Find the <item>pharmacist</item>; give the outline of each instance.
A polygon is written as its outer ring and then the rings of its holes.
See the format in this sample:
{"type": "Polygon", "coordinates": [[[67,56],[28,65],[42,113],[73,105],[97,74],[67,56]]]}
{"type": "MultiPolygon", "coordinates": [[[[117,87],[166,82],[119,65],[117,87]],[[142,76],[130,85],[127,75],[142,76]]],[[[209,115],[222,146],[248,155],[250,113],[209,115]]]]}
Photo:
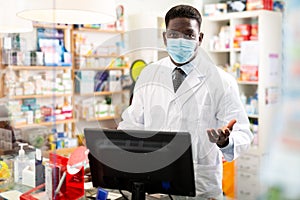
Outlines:
{"type": "Polygon", "coordinates": [[[144,69],[139,77],[135,87],[132,103],[123,113],[118,129],[134,129],[180,131],[187,131],[191,133],[197,197],[194,199],[222,199],[222,156],[228,161],[232,161],[249,148],[253,136],[249,128],[249,122],[240,99],[237,83],[232,76],[215,66],[201,47],[203,35],[200,31],[202,19],[199,11],[192,7],[185,5],[179,5],[170,9],[165,16],[166,32],[162,33],[169,56],[149,65],[144,69]]]}

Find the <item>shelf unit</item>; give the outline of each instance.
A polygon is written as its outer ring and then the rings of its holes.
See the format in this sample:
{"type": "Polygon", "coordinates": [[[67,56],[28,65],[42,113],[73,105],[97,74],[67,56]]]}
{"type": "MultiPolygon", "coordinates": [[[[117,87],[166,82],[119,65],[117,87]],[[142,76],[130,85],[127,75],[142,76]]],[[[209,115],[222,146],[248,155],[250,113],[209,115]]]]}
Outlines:
{"type": "MultiPolygon", "coordinates": [[[[90,59],[106,59],[110,60],[110,65],[101,65],[93,63],[89,66],[84,66],[84,67],[74,64],[72,76],[74,81],[76,78],[76,73],[88,71],[93,71],[95,74],[99,72],[121,71],[122,76],[129,71],[129,67],[127,65],[121,66],[114,66],[113,64],[117,58],[125,59],[125,56],[118,53],[119,52],[101,53],[97,54],[97,53],[91,51],[88,53],[81,53],[77,51],[80,47],[76,41],[76,34],[84,34],[85,37],[90,40],[92,44],[96,43],[101,44],[94,48],[102,48],[102,45],[115,45],[111,42],[117,42],[113,40],[109,41],[114,37],[119,37],[120,40],[124,42],[124,31],[112,30],[108,30],[93,28],[74,28],[71,33],[72,49],[73,54],[72,58],[74,63],[79,63],[75,60],[79,58],[90,59]],[[105,36],[102,39],[103,34],[105,36]]],[[[76,93],[74,84],[74,97],[76,97],[77,102],[74,101],[74,105],[77,107],[81,106],[79,102],[84,99],[94,97],[94,103],[98,100],[108,96],[112,98],[119,98],[121,104],[126,100],[126,95],[129,94],[129,90],[107,91],[103,91],[88,93],[76,93]]],[[[95,117],[91,117],[84,119],[78,118],[78,120],[89,122],[104,122],[109,121],[113,122],[120,119],[120,114],[116,112],[116,115],[111,116],[95,117]]]]}
{"type": "Polygon", "coordinates": [[[14,96],[10,96],[10,99],[23,99],[38,98],[50,98],[65,97],[70,97],[73,95],[71,94],[41,94],[37,95],[30,95],[14,96]]]}
{"type": "Polygon", "coordinates": [[[36,28],[45,28],[54,29],[58,29],[65,30],[72,29],[72,26],[71,25],[57,24],[47,24],[35,23],[32,25],[36,28]]]}
{"type": "Polygon", "coordinates": [[[25,124],[15,124],[14,127],[17,128],[33,127],[42,126],[50,126],[62,124],[73,123],[77,122],[76,121],[75,119],[70,119],[68,120],[59,120],[52,122],[43,122],[39,123],[25,124]]]}
{"type": "MultiPolygon", "coordinates": [[[[70,103],[68,99],[73,98],[73,94],[71,93],[51,93],[47,94],[42,94],[22,95],[10,95],[8,96],[8,100],[22,100],[35,98],[36,99],[42,99],[49,100],[49,103],[51,103],[51,99],[56,101],[56,99],[64,98],[63,99],[64,103],[70,103]]],[[[2,66],[8,70],[19,71],[25,70],[28,71],[51,71],[55,70],[62,71],[71,71],[71,67],[43,66],[2,66]]],[[[24,123],[20,124],[16,124],[15,123],[14,128],[22,128],[40,126],[51,126],[55,124],[60,124],[65,125],[72,123],[76,122],[75,121],[74,119],[70,119],[66,120],[58,120],[54,122],[43,122],[36,124],[35,123],[31,124],[26,124],[24,123]]],[[[69,130],[66,125],[64,130],[67,131],[69,130]]]]}
{"type": "Polygon", "coordinates": [[[116,70],[122,70],[122,71],[130,69],[126,66],[122,67],[108,67],[98,66],[100,67],[94,66],[96,67],[90,67],[84,68],[74,69],[74,71],[101,71],[116,70]]]}
{"type": "Polygon", "coordinates": [[[207,49],[210,56],[217,65],[226,66],[226,65],[233,66],[236,62],[240,62],[241,49],[237,48],[233,48],[233,40],[235,33],[235,26],[241,24],[251,24],[251,22],[256,21],[258,25],[258,43],[259,47],[258,70],[258,81],[243,81],[237,80],[241,94],[244,93],[247,97],[254,96],[257,92],[258,98],[258,113],[252,113],[248,115],[250,121],[254,121],[258,123],[258,130],[249,152],[237,159],[236,166],[235,194],[237,199],[256,199],[265,189],[259,180],[261,159],[268,153],[266,147],[268,138],[272,133],[272,117],[278,108],[278,99],[280,95],[282,68],[281,70],[282,38],[282,18],[281,13],[277,12],[262,10],[223,14],[217,16],[203,17],[203,24],[202,29],[205,36],[202,46],[207,49]],[[229,26],[230,34],[229,49],[211,49],[210,39],[219,33],[222,26],[229,26]],[[268,96],[268,92],[271,92],[272,97],[268,96]],[[275,59],[271,58],[275,54],[275,59]],[[266,102],[271,99],[271,103],[266,102]],[[272,74],[274,70],[276,75],[272,74]]]}
{"type": "Polygon", "coordinates": [[[108,91],[96,92],[92,93],[80,94],[76,94],[76,93],[73,95],[78,96],[104,96],[116,94],[120,94],[130,92],[127,90],[122,90],[118,91],[108,91]]]}
{"type": "Polygon", "coordinates": [[[239,85],[257,85],[260,84],[256,81],[238,81],[240,80],[237,81],[239,85]]]}
{"type": "MultiPolygon", "coordinates": [[[[117,62],[113,65],[108,66],[104,65],[94,65],[89,68],[78,68],[75,64],[75,57],[83,57],[86,59],[108,59],[112,61],[126,58],[122,55],[118,55],[118,53],[102,53],[94,55],[81,54],[77,55],[75,51],[74,34],[78,33],[87,34],[94,34],[98,36],[94,39],[98,44],[101,39],[101,35],[109,36],[118,35],[123,40],[125,31],[95,29],[91,28],[76,28],[72,25],[46,24],[38,24],[34,23],[34,29],[41,31],[44,29],[50,29],[48,33],[58,29],[60,30],[59,37],[49,35],[49,38],[57,38],[61,41],[64,40],[64,46],[68,52],[71,52],[72,60],[72,66],[46,66],[42,65],[34,66],[24,66],[15,64],[13,65],[3,63],[3,52],[2,36],[0,39],[0,98],[1,96],[0,103],[5,103],[9,101],[21,102],[22,100],[35,99],[42,106],[46,101],[50,105],[55,105],[59,102],[65,103],[68,102],[73,108],[72,119],[50,121],[48,122],[43,121],[39,123],[24,123],[24,120],[16,120],[17,123],[12,123],[13,127],[19,129],[43,126],[48,126],[54,128],[58,128],[57,130],[61,131],[60,128],[63,128],[65,132],[72,133],[73,138],[78,133],[82,133],[81,129],[81,125],[84,124],[82,127],[90,126],[90,123],[100,122],[101,126],[109,128],[115,126],[111,124],[116,123],[120,119],[120,115],[116,112],[114,113],[110,112],[108,116],[92,117],[85,120],[82,120],[76,109],[75,99],[86,98],[103,98],[107,96],[116,97],[120,98],[122,102],[126,102],[126,96],[130,92],[127,90],[109,91],[95,92],[87,94],[75,94],[75,73],[81,71],[92,71],[96,72],[105,71],[120,71],[122,75],[130,71],[128,65],[124,65],[120,66],[117,62]],[[11,95],[4,95],[6,86],[4,79],[6,72],[12,72],[17,74],[22,71],[26,71],[30,74],[37,74],[41,72],[49,72],[55,74],[64,72],[70,74],[73,88],[72,91],[47,93],[45,94],[34,94],[35,92],[31,95],[15,95],[19,93],[14,93],[11,95]],[[62,38],[62,32],[64,33],[62,38]]],[[[41,36],[38,31],[35,31],[31,33],[30,41],[33,47],[25,50],[29,50],[36,49],[37,36],[41,36]]],[[[25,36],[21,34],[21,36],[28,37],[28,35],[25,36]]]]}
{"type": "MultiPolygon", "coordinates": [[[[119,58],[123,59],[126,57],[116,53],[89,55],[86,54],[82,55],[78,55],[75,51],[75,45],[74,34],[80,33],[87,34],[95,34],[98,36],[94,40],[99,43],[101,35],[109,36],[118,35],[123,40],[125,31],[114,30],[110,29],[107,30],[91,28],[75,28],[71,25],[49,24],[44,24],[34,23],[34,28],[39,29],[58,29],[64,31],[64,40],[65,46],[72,54],[72,66],[30,66],[8,65],[2,64],[2,38],[0,44],[1,49],[0,56],[1,63],[0,67],[1,71],[0,88],[0,96],[6,99],[13,100],[21,100],[33,98],[38,99],[45,99],[42,101],[52,101],[49,99],[64,99],[64,102],[70,102],[74,109],[76,107],[75,102],[75,98],[101,97],[110,96],[121,96],[122,101],[126,101],[126,95],[129,94],[129,90],[95,92],[86,94],[79,94],[75,93],[75,73],[81,71],[93,71],[96,73],[102,71],[113,71],[117,70],[124,74],[128,72],[130,68],[126,65],[122,66],[116,66],[112,65],[108,66],[102,65],[95,65],[85,68],[80,68],[75,65],[75,57],[83,57],[87,59],[93,59],[102,58],[111,60],[112,62],[119,58]],[[37,73],[41,71],[57,71],[70,72],[73,83],[73,91],[69,93],[54,93],[44,94],[22,95],[12,95],[4,97],[4,76],[1,75],[4,74],[8,71],[12,71],[16,73],[24,70],[34,73],[37,73]]],[[[76,126],[77,118],[75,110],[73,110],[73,118],[75,119],[69,120],[57,121],[55,124],[65,124],[67,128],[67,124],[72,124],[72,133],[74,133],[76,126]]],[[[48,126],[52,126],[54,122],[45,122],[37,124],[16,124],[16,128],[30,127],[39,125],[48,126]]],[[[88,121],[106,121],[121,118],[118,116],[109,116],[105,117],[98,117],[88,121]]],[[[53,38],[50,34],[51,39],[53,38]]]]}
{"type": "Polygon", "coordinates": [[[217,50],[210,50],[210,39],[220,31],[220,27],[224,25],[230,25],[230,46],[233,46],[233,39],[236,25],[250,23],[253,19],[257,21],[259,26],[258,30],[259,56],[259,69],[258,73],[259,81],[245,81],[237,80],[241,92],[245,92],[248,97],[255,94],[256,90],[258,94],[259,105],[258,107],[259,113],[259,140],[261,141],[257,153],[262,153],[264,150],[265,139],[266,134],[270,133],[269,127],[270,123],[268,119],[276,107],[276,105],[266,105],[266,89],[277,87],[280,88],[281,84],[281,76],[280,78],[281,70],[281,40],[282,36],[281,29],[281,13],[263,10],[256,11],[249,11],[234,13],[223,14],[217,16],[203,17],[203,29],[205,37],[202,44],[205,50],[206,49],[214,62],[218,65],[224,66],[226,64],[233,65],[240,60],[241,49],[235,49],[233,48],[217,50]],[[278,76],[271,78],[270,71],[273,66],[278,73],[278,76]],[[276,61],[278,65],[272,66],[271,55],[277,55],[278,57],[276,61]],[[261,115],[264,118],[260,118],[261,115]]]}
{"type": "MultiPolygon", "coordinates": [[[[2,53],[2,47],[3,49],[2,41],[2,37],[0,46],[1,52],[0,59],[1,63],[1,72],[3,72],[3,76],[1,76],[0,92],[0,96],[8,100],[6,101],[13,100],[22,100],[34,98],[38,101],[42,100],[46,101],[50,104],[52,104],[52,100],[50,99],[54,99],[53,104],[57,99],[61,99],[61,102],[66,103],[70,103],[70,101],[73,97],[72,91],[69,93],[51,93],[43,94],[21,95],[13,95],[5,94],[5,90],[6,86],[4,82],[4,74],[9,72],[13,72],[18,73],[22,71],[28,71],[28,73],[32,74],[40,72],[45,72],[49,71],[58,72],[56,71],[67,73],[71,73],[72,69],[72,66],[62,66],[56,65],[52,66],[42,65],[27,66],[17,65],[3,64],[2,59],[3,54],[2,53]]],[[[38,123],[32,123],[28,124],[26,123],[13,123],[14,128],[24,128],[29,127],[44,126],[63,125],[65,131],[69,131],[68,124],[72,124],[75,123],[75,119],[73,117],[72,119],[60,120],[53,122],[45,122],[45,121],[38,123]]],[[[64,37],[63,37],[66,47],[70,42],[68,37],[73,26],[66,25],[46,24],[40,24],[34,23],[34,28],[36,29],[40,28],[49,29],[58,29],[64,31],[64,37]]],[[[35,38],[34,34],[37,32],[32,32],[32,37],[35,38]]],[[[54,37],[48,37],[51,38],[56,38],[54,37]]],[[[36,41],[33,42],[36,43],[36,41]]],[[[73,115],[74,117],[74,112],[73,115]]]]}
{"type": "Polygon", "coordinates": [[[88,122],[96,121],[100,121],[113,120],[120,118],[120,116],[106,116],[104,117],[100,117],[87,119],[88,122]]]}
{"type": "Polygon", "coordinates": [[[126,33],[124,31],[114,30],[109,29],[105,30],[107,29],[90,28],[85,28],[82,27],[74,29],[74,31],[79,32],[83,32],[92,33],[90,32],[98,33],[102,33],[117,34],[122,34],[126,33]]]}
{"type": "Polygon", "coordinates": [[[6,67],[8,68],[6,69],[13,70],[69,70],[72,68],[68,66],[69,67],[61,66],[17,66],[11,65],[6,67]]]}
{"type": "Polygon", "coordinates": [[[120,56],[116,54],[108,55],[104,55],[106,54],[100,55],[101,54],[97,55],[75,55],[76,57],[80,57],[93,58],[97,58],[101,57],[108,58],[115,58],[120,57],[120,56]]]}

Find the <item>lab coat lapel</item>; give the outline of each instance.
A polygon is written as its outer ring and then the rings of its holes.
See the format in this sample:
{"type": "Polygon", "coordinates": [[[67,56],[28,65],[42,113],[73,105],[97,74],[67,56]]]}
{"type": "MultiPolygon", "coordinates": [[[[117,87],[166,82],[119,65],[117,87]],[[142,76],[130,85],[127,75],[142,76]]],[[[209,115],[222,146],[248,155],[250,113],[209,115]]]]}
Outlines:
{"type": "Polygon", "coordinates": [[[191,98],[194,94],[205,82],[207,75],[210,74],[210,71],[215,65],[205,51],[200,47],[199,46],[199,50],[197,58],[197,60],[195,68],[186,78],[178,89],[174,100],[178,99],[182,106],[189,98],[191,98]]]}
{"type": "Polygon", "coordinates": [[[182,83],[182,84],[178,89],[176,95],[178,97],[184,94],[190,90],[197,86],[201,83],[202,83],[202,79],[197,70],[193,70],[185,79],[182,83]]]}
{"type": "Polygon", "coordinates": [[[204,75],[200,75],[197,70],[193,70],[186,78],[180,87],[179,87],[175,96],[175,99],[179,99],[182,105],[194,94],[200,86],[204,83],[205,77],[204,75]]]}

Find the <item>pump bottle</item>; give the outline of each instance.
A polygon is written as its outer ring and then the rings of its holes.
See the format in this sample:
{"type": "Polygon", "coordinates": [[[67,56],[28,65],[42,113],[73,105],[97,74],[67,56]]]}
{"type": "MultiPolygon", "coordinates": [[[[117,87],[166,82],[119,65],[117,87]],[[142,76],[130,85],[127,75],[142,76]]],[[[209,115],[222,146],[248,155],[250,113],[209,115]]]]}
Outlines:
{"type": "Polygon", "coordinates": [[[15,183],[23,184],[22,183],[22,172],[29,163],[29,159],[28,158],[25,154],[23,147],[29,144],[25,143],[21,143],[19,144],[20,148],[19,153],[14,162],[14,179],[15,183]]]}

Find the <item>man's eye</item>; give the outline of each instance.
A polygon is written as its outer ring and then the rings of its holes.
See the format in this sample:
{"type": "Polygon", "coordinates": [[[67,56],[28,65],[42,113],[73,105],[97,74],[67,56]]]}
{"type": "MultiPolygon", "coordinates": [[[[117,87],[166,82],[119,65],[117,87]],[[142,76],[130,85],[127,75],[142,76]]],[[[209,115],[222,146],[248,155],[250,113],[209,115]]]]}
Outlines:
{"type": "Polygon", "coordinates": [[[168,34],[168,36],[174,38],[179,36],[179,34],[175,32],[172,32],[168,34]]]}
{"type": "Polygon", "coordinates": [[[195,39],[196,38],[195,34],[189,34],[185,35],[187,39],[195,39]]]}

